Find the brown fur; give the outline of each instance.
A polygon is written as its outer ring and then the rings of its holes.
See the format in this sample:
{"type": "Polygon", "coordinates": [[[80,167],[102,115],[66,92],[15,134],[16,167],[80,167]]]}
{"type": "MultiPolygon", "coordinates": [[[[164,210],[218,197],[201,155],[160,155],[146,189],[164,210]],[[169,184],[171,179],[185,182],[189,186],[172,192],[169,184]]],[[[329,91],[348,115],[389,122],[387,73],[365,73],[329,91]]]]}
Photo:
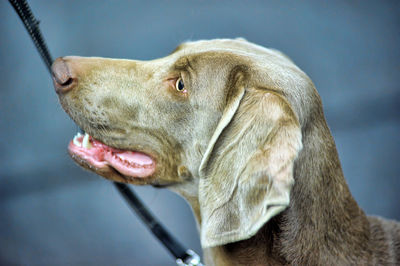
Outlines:
{"type": "MultiPolygon", "coordinates": [[[[60,103],[73,120],[93,137],[113,147],[144,152],[153,157],[158,162],[155,174],[146,179],[123,176],[112,169],[91,169],[99,174],[113,180],[135,184],[151,184],[157,186],[166,186],[182,195],[191,205],[198,222],[207,265],[400,265],[400,227],[399,223],[365,215],[353,198],[344,178],[333,138],[324,118],[321,100],[310,79],[285,56],[277,51],[261,47],[241,39],[203,41],[181,44],[170,56],[152,61],[115,60],[100,58],[63,57],[76,84],[69,93],[60,93],[60,103]],[[173,81],[182,76],[188,92],[182,93],[175,90],[173,81]]],[[[75,158],[84,168],[89,166],[75,158]]]]}

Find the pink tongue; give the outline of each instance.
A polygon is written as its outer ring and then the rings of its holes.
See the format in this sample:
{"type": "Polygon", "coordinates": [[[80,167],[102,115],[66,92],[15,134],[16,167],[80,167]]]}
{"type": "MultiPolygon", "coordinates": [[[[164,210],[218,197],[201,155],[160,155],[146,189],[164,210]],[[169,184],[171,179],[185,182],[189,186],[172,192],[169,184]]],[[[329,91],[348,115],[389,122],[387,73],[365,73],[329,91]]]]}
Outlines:
{"type": "Polygon", "coordinates": [[[122,152],[108,152],[104,154],[104,159],[112,166],[118,171],[122,174],[129,176],[138,177],[145,177],[149,176],[154,172],[155,168],[154,161],[148,156],[142,153],[129,151],[124,151],[122,152]]]}
{"type": "Polygon", "coordinates": [[[114,154],[117,156],[122,160],[128,161],[128,162],[140,165],[151,165],[153,162],[153,160],[149,157],[142,153],[128,151],[126,152],[118,153],[114,154]]]}

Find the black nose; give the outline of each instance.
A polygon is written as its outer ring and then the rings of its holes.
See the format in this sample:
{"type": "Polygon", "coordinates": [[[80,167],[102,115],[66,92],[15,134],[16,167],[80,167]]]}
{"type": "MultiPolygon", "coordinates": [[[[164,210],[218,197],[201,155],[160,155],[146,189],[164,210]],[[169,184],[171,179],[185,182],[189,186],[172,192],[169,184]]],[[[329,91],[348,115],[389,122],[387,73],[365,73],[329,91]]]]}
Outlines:
{"type": "Polygon", "coordinates": [[[55,89],[58,94],[62,93],[66,93],[74,88],[76,84],[76,78],[72,76],[70,71],[68,67],[68,62],[66,62],[62,57],[58,57],[51,66],[53,78],[53,82],[55,89]]]}

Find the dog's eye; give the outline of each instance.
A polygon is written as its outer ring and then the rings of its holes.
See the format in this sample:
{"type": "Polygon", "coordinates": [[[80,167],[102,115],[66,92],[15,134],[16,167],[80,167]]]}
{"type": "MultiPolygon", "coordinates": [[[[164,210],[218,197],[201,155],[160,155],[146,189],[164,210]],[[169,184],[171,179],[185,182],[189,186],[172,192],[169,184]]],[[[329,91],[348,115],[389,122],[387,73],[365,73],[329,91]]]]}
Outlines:
{"type": "Polygon", "coordinates": [[[178,80],[176,82],[175,86],[177,91],[184,92],[185,92],[185,88],[184,83],[182,79],[183,78],[178,78],[178,80]]]}

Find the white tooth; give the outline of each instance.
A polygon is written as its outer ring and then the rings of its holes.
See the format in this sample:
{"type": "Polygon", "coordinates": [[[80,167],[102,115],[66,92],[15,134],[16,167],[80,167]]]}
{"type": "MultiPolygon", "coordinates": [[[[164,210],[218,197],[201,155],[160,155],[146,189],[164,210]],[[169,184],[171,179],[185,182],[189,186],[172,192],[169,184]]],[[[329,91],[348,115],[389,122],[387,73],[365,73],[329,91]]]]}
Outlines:
{"type": "Polygon", "coordinates": [[[81,133],[77,132],[74,138],[78,138],[82,136],[81,133]]]}
{"type": "Polygon", "coordinates": [[[78,136],[75,136],[73,139],[74,146],[75,145],[79,147],[81,147],[81,144],[78,139],[78,136]]]}
{"type": "Polygon", "coordinates": [[[91,145],[89,140],[89,136],[86,132],[85,134],[82,142],[82,147],[87,148],[85,149],[90,149],[91,147],[91,145]]]}

